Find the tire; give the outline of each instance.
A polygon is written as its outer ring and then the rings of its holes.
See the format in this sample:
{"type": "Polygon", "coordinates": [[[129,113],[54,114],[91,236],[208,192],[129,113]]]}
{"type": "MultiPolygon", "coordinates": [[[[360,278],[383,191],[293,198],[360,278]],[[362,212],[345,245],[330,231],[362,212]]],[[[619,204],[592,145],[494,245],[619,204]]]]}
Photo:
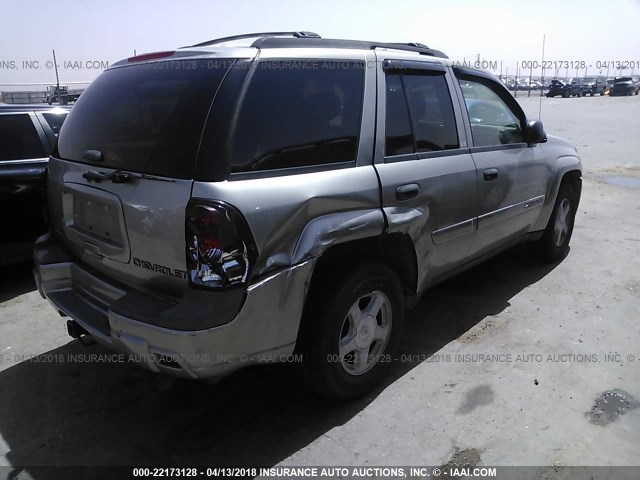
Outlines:
{"type": "Polygon", "coordinates": [[[390,365],[391,356],[396,350],[401,334],[404,318],[401,283],[394,271],[383,263],[371,263],[357,267],[337,285],[323,291],[309,299],[310,304],[305,308],[304,333],[301,339],[303,360],[302,366],[305,382],[318,393],[333,400],[348,400],[362,395],[376,386],[383,378],[390,365]],[[376,339],[376,334],[381,335],[380,339],[376,339]],[[368,316],[362,314],[373,313],[368,316]]]}
{"type": "Polygon", "coordinates": [[[583,97],[584,95],[584,94],[583,90],[579,90],[577,96],[578,97],[583,97]]]}
{"type": "Polygon", "coordinates": [[[575,190],[570,183],[563,183],[560,188],[550,217],[541,239],[533,244],[534,251],[541,260],[548,262],[554,262],[563,258],[569,252],[569,244],[573,230],[578,200],[575,190]]]}
{"type": "Polygon", "coordinates": [[[570,93],[568,91],[564,91],[566,92],[563,92],[562,97],[564,98],[568,98],[570,97],[570,93]]]}

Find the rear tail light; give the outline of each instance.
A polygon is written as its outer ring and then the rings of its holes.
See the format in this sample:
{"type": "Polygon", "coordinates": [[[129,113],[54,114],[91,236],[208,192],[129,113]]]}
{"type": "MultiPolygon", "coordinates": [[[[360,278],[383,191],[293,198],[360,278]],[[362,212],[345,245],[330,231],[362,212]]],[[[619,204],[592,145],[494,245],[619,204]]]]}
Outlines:
{"type": "Polygon", "coordinates": [[[186,232],[187,264],[189,281],[194,286],[218,289],[246,284],[250,277],[251,269],[257,256],[257,251],[252,234],[243,216],[233,207],[222,202],[215,202],[193,199],[188,206],[186,213],[186,232]]]}

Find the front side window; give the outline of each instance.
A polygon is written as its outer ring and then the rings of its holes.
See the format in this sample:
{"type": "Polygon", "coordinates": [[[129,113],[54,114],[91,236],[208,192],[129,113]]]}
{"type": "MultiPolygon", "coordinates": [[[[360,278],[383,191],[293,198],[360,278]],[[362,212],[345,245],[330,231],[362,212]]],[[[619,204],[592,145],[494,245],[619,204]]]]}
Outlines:
{"type": "Polygon", "coordinates": [[[259,62],[247,88],[236,121],[231,143],[231,173],[239,173],[352,162],[356,160],[364,92],[364,64],[360,62],[325,60],[276,60],[259,62]]]}
{"type": "Polygon", "coordinates": [[[391,73],[386,76],[386,116],[385,155],[390,156],[420,152],[429,152],[455,148],[459,147],[456,123],[451,99],[444,75],[436,74],[407,74],[391,73]]]}
{"type": "Polygon", "coordinates": [[[524,142],[520,121],[517,116],[496,92],[483,83],[465,79],[460,81],[461,88],[470,121],[474,146],[478,147],[510,144],[524,142]]]}
{"type": "Polygon", "coordinates": [[[29,115],[25,113],[23,114],[0,115],[0,161],[14,160],[33,159],[46,157],[47,153],[42,144],[39,136],[29,115]]]}

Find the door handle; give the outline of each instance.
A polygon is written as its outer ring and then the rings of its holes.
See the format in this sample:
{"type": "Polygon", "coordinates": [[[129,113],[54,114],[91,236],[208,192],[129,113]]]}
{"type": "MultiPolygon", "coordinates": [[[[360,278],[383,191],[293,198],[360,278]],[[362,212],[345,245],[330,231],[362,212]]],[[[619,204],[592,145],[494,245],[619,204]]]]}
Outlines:
{"type": "Polygon", "coordinates": [[[488,168],[490,169],[485,169],[483,173],[485,182],[486,181],[492,181],[498,178],[499,173],[497,168],[488,168]]]}
{"type": "Polygon", "coordinates": [[[420,186],[417,184],[407,184],[399,186],[396,190],[396,198],[401,201],[409,200],[418,196],[420,192],[420,186]]]}

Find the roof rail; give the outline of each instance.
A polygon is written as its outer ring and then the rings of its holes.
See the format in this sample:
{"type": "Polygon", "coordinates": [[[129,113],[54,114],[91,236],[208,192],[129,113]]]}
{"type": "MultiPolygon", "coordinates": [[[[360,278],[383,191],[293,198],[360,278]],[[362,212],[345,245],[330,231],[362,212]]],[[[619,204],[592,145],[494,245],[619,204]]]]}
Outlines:
{"type": "Polygon", "coordinates": [[[193,47],[200,47],[213,45],[232,41],[258,37],[258,38],[282,36],[287,36],[297,38],[321,38],[317,33],[306,31],[297,31],[295,32],[262,32],[237,35],[218,38],[190,46],[193,47]]]}
{"type": "Polygon", "coordinates": [[[377,43],[373,42],[370,49],[382,48],[406,51],[416,52],[420,54],[425,55],[443,58],[448,58],[448,56],[442,52],[438,50],[432,49],[422,44],[410,43],[406,44],[400,43],[377,43]]]}
{"type": "Polygon", "coordinates": [[[352,40],[328,39],[318,39],[311,37],[283,38],[264,36],[252,44],[253,47],[266,49],[267,48],[323,48],[370,49],[383,48],[396,50],[416,52],[422,55],[426,55],[441,58],[448,58],[448,56],[439,50],[432,49],[418,43],[412,44],[392,43],[352,40]]]}
{"type": "Polygon", "coordinates": [[[389,44],[397,45],[414,47],[419,48],[429,49],[430,48],[426,45],[418,42],[400,43],[393,42],[389,44]]]}

